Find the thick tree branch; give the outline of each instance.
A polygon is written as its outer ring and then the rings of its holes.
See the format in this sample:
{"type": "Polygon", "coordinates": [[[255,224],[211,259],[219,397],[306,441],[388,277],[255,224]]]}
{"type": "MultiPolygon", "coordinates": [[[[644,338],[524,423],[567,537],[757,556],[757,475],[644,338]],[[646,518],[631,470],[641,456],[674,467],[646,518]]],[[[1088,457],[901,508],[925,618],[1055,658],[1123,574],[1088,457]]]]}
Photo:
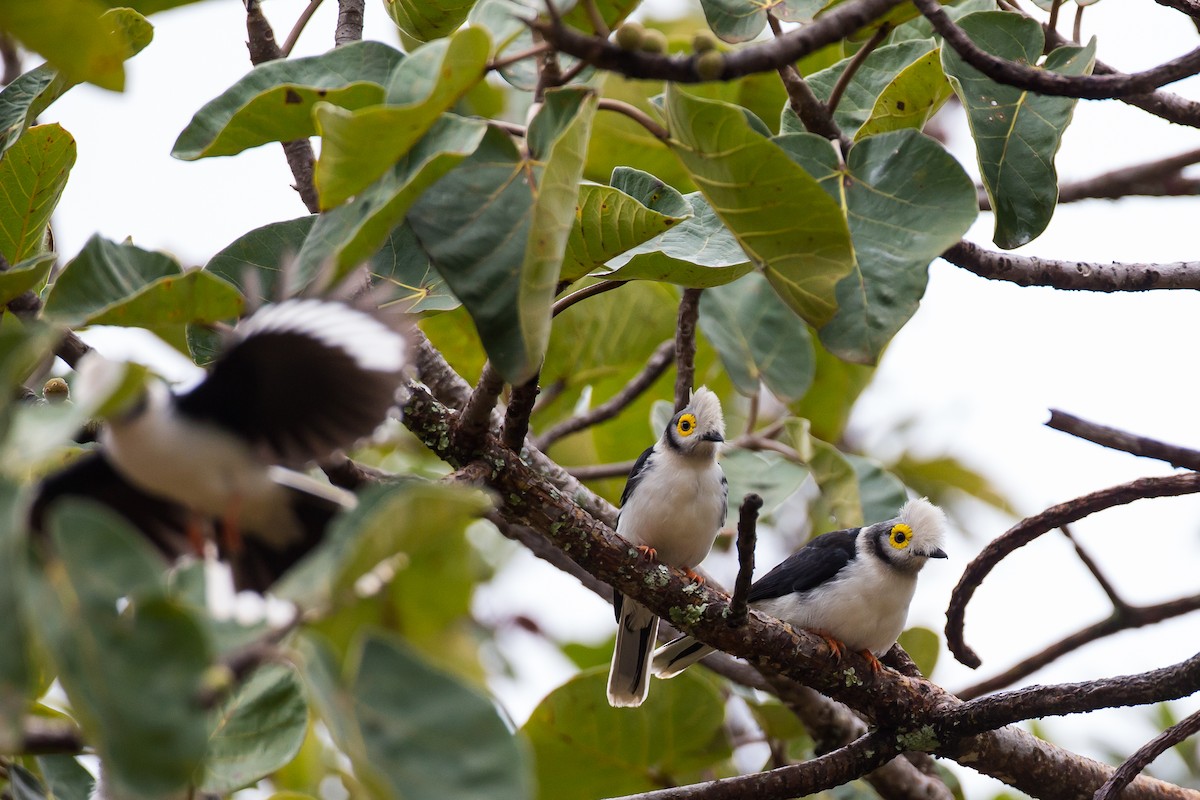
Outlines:
{"type": "Polygon", "coordinates": [[[364,14],[365,0],[338,0],[339,9],[335,32],[335,46],[340,46],[345,44],[362,40],[363,36],[364,14]]]}
{"type": "MultiPolygon", "coordinates": [[[[820,101],[793,63],[788,63],[778,67],[777,71],[789,97],[789,106],[809,131],[840,143],[844,152],[848,151],[851,143],[835,122],[832,115],[837,103],[837,85],[827,104],[820,101]]],[[[772,12],[768,12],[767,18],[774,36],[778,38],[784,35],[781,24],[772,12]]]]}
{"type": "Polygon", "coordinates": [[[524,445],[529,429],[530,417],[539,392],[539,376],[535,374],[528,382],[513,388],[505,414],[502,432],[503,441],[512,450],[519,453],[524,445]]]}
{"type": "Polygon", "coordinates": [[[544,451],[553,443],[564,437],[613,418],[640,396],[663,374],[674,359],[675,342],[667,339],[654,352],[643,369],[636,375],[613,397],[584,414],[569,418],[559,423],[534,440],[537,447],[544,451]]]}
{"type": "Polygon", "coordinates": [[[942,9],[938,0],[913,0],[914,4],[944,39],[962,59],[994,81],[1047,95],[1077,97],[1085,99],[1106,99],[1143,94],[1200,72],[1200,48],[1149,70],[1140,73],[1072,76],[1033,67],[998,57],[978,47],[961,27],[956,25],[942,9]]]}
{"type": "Polygon", "coordinates": [[[1046,426],[1106,447],[1166,462],[1175,467],[1200,471],[1200,451],[1177,446],[1088,421],[1060,410],[1052,409],[1046,426]]]}
{"type": "MultiPolygon", "coordinates": [[[[853,0],[832,8],[811,23],[771,41],[746,46],[725,54],[725,67],[717,79],[728,80],[759,72],[774,71],[849,35],[886,13],[903,0],[853,0]]],[[[527,22],[559,51],[575,56],[599,68],[619,73],[632,78],[668,80],[681,83],[696,83],[712,79],[700,75],[696,68],[697,56],[674,56],[625,50],[604,38],[586,35],[552,20],[537,19],[527,22]]]]}
{"type": "Polygon", "coordinates": [[[1116,771],[1094,795],[1094,800],[1114,800],[1134,777],[1166,750],[1184,741],[1200,731],[1200,712],[1196,712],[1163,732],[1141,748],[1125,762],[1116,771]]]}
{"type": "Polygon", "coordinates": [[[965,608],[981,582],[1004,557],[1045,533],[1107,508],[1149,498],[1180,495],[1200,491],[1200,472],[1179,475],[1145,478],[1107,488],[1054,506],[1017,524],[985,547],[966,568],[954,590],[947,611],[946,636],[949,649],[961,663],[974,668],[981,664],[979,657],[965,642],[963,636],[965,608]]]}
{"type": "Polygon", "coordinates": [[[753,578],[756,541],[756,525],[759,512],[763,505],[763,500],[758,494],[750,493],[745,496],[740,507],[737,529],[737,547],[739,567],[730,604],[729,624],[736,626],[745,624],[748,612],[747,598],[753,578]]]}
{"type": "Polygon", "coordinates": [[[454,429],[458,446],[467,451],[471,450],[490,428],[492,414],[504,385],[502,377],[489,361],[484,366],[478,383],[472,392],[454,429]]]}
{"type": "Polygon", "coordinates": [[[942,258],[983,278],[1008,281],[1023,286],[1042,286],[1060,289],[1102,292],[1135,292],[1162,289],[1200,289],[1200,262],[1178,262],[1162,264],[1113,263],[1107,264],[1073,261],[1064,261],[1015,255],[987,250],[964,239],[941,254],[942,258]]]}
{"type": "Polygon", "coordinates": [[[696,327],[699,311],[699,300],[702,289],[684,288],[678,312],[675,344],[676,378],[674,396],[676,413],[681,410],[689,403],[694,384],[696,341],[696,327]]]}

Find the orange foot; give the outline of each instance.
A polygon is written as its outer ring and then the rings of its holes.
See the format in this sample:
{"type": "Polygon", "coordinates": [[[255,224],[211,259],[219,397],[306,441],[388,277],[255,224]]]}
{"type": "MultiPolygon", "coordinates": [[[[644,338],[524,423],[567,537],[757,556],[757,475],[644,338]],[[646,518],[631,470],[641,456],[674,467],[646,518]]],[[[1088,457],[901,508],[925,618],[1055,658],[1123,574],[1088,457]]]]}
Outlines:
{"type": "Polygon", "coordinates": [[[690,568],[684,568],[683,571],[688,578],[696,583],[703,585],[705,582],[705,578],[701,575],[690,568]]]}
{"type": "Polygon", "coordinates": [[[867,660],[870,670],[873,675],[877,675],[881,673],[883,669],[883,666],[876,656],[870,650],[862,650],[857,652],[867,660]]]}
{"type": "Polygon", "coordinates": [[[637,545],[636,548],[647,561],[652,560],[657,558],[657,552],[654,548],[644,545],[637,545]]]}
{"type": "Polygon", "coordinates": [[[186,529],[187,538],[190,546],[197,557],[203,558],[205,547],[205,532],[202,527],[202,520],[196,513],[189,513],[187,516],[186,529]]]}
{"type": "Polygon", "coordinates": [[[242,503],[240,497],[234,497],[227,508],[225,514],[220,522],[221,543],[230,557],[238,555],[242,552],[242,538],[239,523],[239,519],[242,503]]]}
{"type": "Polygon", "coordinates": [[[824,640],[829,647],[832,653],[832,657],[835,663],[839,663],[846,650],[846,646],[839,640],[824,632],[818,631],[813,631],[824,640]]]}

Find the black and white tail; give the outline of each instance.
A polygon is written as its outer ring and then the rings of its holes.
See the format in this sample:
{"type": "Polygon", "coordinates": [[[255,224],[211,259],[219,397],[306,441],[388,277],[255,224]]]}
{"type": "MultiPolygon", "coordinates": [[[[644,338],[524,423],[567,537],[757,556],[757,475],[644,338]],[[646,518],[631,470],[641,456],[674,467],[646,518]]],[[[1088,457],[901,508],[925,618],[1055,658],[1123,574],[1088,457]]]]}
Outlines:
{"type": "Polygon", "coordinates": [[[614,707],[636,707],[643,703],[648,693],[650,673],[650,660],[657,637],[659,618],[644,606],[618,594],[616,606],[618,625],[609,678],[607,694],[610,705],[614,707]]]}
{"type": "Polygon", "coordinates": [[[682,636],[671,641],[654,651],[652,658],[651,671],[660,678],[666,679],[674,677],[693,664],[699,661],[714,651],[712,647],[706,645],[689,636],[682,636]]]}

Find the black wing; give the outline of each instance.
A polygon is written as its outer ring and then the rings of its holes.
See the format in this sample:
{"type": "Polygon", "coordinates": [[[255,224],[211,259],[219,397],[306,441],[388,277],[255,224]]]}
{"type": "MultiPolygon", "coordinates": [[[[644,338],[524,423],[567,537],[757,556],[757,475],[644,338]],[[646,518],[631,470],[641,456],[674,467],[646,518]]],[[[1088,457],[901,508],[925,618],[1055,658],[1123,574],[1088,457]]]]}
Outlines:
{"type": "Polygon", "coordinates": [[[35,534],[46,534],[46,515],[55,501],[67,496],[91,499],[109,506],[145,535],[170,560],[190,550],[186,534],[188,515],[182,506],[142,491],[125,480],[101,453],[90,453],[78,458],[65,468],[45,478],[41,483],[30,511],[30,527],[35,534]]]}
{"type": "Polygon", "coordinates": [[[623,491],[620,501],[620,505],[624,506],[630,496],[644,476],[646,469],[650,466],[651,460],[654,450],[653,446],[643,451],[638,458],[631,470],[623,491]]]}
{"type": "Polygon", "coordinates": [[[204,381],[178,399],[178,410],[187,416],[212,422],[233,432],[255,445],[266,444],[281,462],[296,464],[321,459],[371,433],[384,420],[401,380],[401,373],[364,369],[349,352],[296,330],[270,330],[257,332],[232,346],[216,363],[204,381]]]}
{"type": "Polygon", "coordinates": [[[774,598],[807,591],[831,578],[856,556],[855,543],[859,529],[851,529],[826,533],[813,539],[802,548],[779,564],[752,585],[748,594],[748,601],[752,602],[774,598]]]}

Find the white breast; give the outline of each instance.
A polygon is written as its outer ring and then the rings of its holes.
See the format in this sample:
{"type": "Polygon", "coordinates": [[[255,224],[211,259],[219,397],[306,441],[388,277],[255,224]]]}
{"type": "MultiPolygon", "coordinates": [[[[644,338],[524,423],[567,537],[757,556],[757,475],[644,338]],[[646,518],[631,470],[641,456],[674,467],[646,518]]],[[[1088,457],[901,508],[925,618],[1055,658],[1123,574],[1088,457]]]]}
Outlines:
{"type": "Polygon", "coordinates": [[[888,567],[877,559],[861,552],[863,545],[860,541],[860,553],[833,579],[803,594],[792,594],[755,603],[755,608],[805,630],[825,633],[842,642],[850,649],[856,651],[868,650],[879,657],[888,651],[904,629],[908,610],[916,585],[916,577],[888,567]]]}
{"type": "Polygon", "coordinates": [[[632,543],[655,548],[659,560],[681,569],[696,567],[706,557],[723,522],[722,513],[725,503],[725,494],[720,467],[710,459],[689,459],[667,449],[654,454],[655,465],[641,480],[621,511],[616,531],[632,543]]]}

